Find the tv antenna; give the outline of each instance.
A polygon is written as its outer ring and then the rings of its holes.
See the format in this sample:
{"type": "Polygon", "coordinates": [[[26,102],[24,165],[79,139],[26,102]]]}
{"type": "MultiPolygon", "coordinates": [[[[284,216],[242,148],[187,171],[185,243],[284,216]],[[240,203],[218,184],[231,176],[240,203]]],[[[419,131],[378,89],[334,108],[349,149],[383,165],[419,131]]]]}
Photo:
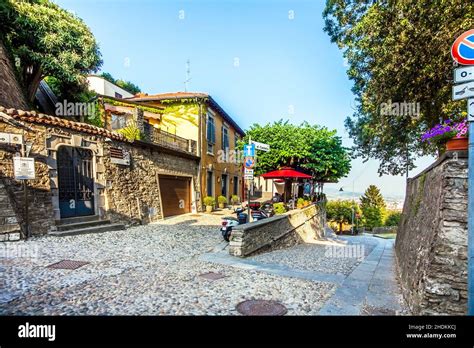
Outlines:
{"type": "Polygon", "coordinates": [[[188,90],[188,86],[190,79],[191,81],[190,72],[190,60],[188,59],[186,63],[186,80],[184,82],[185,88],[185,92],[189,91],[188,90]]]}

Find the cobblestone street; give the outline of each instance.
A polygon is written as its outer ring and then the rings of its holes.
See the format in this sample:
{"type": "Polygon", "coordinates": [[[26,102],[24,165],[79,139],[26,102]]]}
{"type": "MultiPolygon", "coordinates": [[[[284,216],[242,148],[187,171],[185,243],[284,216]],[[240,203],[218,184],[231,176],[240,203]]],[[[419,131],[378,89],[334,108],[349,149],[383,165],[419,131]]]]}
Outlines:
{"type": "Polygon", "coordinates": [[[183,216],[171,218],[158,223],[131,228],[125,231],[62,237],[50,237],[34,238],[27,242],[12,242],[2,249],[0,264],[1,279],[0,314],[29,315],[225,315],[239,314],[234,307],[241,301],[251,299],[263,299],[280,301],[288,310],[288,315],[317,315],[333,296],[337,297],[337,291],[344,287],[345,282],[360,266],[366,256],[379,246],[377,238],[364,236],[341,239],[335,245],[362,244],[363,255],[351,255],[356,257],[343,257],[329,254],[331,242],[326,243],[299,245],[292,248],[259,255],[246,259],[240,259],[229,256],[219,232],[220,219],[222,215],[190,214],[183,216]],[[84,261],[89,263],[75,270],[52,269],[46,267],[62,260],[84,261]],[[215,271],[226,277],[216,280],[208,280],[199,275],[215,271]],[[25,257],[15,257],[20,253],[25,257]]]}

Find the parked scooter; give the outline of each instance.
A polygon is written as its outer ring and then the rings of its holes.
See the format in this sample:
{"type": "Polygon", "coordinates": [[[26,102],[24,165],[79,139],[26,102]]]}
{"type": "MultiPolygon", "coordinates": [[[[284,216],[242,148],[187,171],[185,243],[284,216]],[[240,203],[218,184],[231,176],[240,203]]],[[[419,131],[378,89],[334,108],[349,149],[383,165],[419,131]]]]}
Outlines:
{"type": "Polygon", "coordinates": [[[273,204],[270,202],[264,202],[259,208],[253,209],[252,208],[251,215],[254,221],[258,221],[272,216],[276,213],[274,211],[273,204]]]}
{"type": "Polygon", "coordinates": [[[233,211],[237,214],[237,218],[230,216],[224,217],[222,218],[221,233],[225,241],[229,242],[231,233],[232,232],[232,228],[240,224],[246,224],[248,215],[245,213],[243,208],[238,208],[233,211]]]}

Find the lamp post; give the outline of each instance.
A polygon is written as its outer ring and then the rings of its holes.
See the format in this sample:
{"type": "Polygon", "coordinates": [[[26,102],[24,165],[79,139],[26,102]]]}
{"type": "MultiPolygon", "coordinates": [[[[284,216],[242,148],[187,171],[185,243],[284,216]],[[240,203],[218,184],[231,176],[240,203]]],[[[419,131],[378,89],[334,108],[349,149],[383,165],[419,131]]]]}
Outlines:
{"type": "MultiPolygon", "coordinates": [[[[354,221],[355,211],[354,207],[355,203],[354,192],[355,180],[353,180],[352,183],[352,198],[351,215],[351,234],[354,235],[354,221]]],[[[343,189],[343,187],[345,186],[343,186],[338,190],[341,192],[345,191],[343,189]]]]}

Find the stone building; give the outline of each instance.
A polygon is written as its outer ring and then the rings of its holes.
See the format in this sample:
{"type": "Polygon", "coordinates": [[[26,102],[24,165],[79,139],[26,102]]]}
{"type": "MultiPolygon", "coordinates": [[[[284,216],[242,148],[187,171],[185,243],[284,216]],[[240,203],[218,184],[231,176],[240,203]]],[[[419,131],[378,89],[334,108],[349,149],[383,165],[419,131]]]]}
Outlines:
{"type": "Polygon", "coordinates": [[[18,239],[20,226],[23,234],[27,233],[25,208],[28,208],[28,224],[31,234],[64,234],[79,233],[85,229],[94,230],[120,228],[124,225],[145,223],[173,215],[197,210],[197,204],[193,198],[200,189],[198,177],[199,158],[195,152],[180,148],[163,140],[159,143],[145,140],[128,141],[123,135],[107,129],[52,116],[10,108],[0,107],[0,132],[5,136],[0,143],[0,204],[3,209],[0,218],[0,240],[18,239]],[[25,192],[21,181],[14,178],[13,158],[22,153],[22,143],[31,146],[29,156],[35,159],[35,180],[27,180],[27,205],[25,205],[25,192]],[[10,142],[11,137],[20,138],[20,142],[10,142]],[[74,224],[64,227],[66,222],[74,224]]]}
{"type": "Polygon", "coordinates": [[[136,102],[151,107],[164,107],[162,117],[159,125],[153,122],[151,124],[156,129],[194,140],[197,144],[197,153],[200,157],[199,180],[201,187],[200,197],[211,196],[215,198],[221,195],[225,196],[229,201],[233,194],[243,198],[243,187],[244,187],[238,142],[245,134],[241,128],[229,114],[207,93],[189,92],[176,92],[152,95],[142,94],[125,100],[136,102]]]}

